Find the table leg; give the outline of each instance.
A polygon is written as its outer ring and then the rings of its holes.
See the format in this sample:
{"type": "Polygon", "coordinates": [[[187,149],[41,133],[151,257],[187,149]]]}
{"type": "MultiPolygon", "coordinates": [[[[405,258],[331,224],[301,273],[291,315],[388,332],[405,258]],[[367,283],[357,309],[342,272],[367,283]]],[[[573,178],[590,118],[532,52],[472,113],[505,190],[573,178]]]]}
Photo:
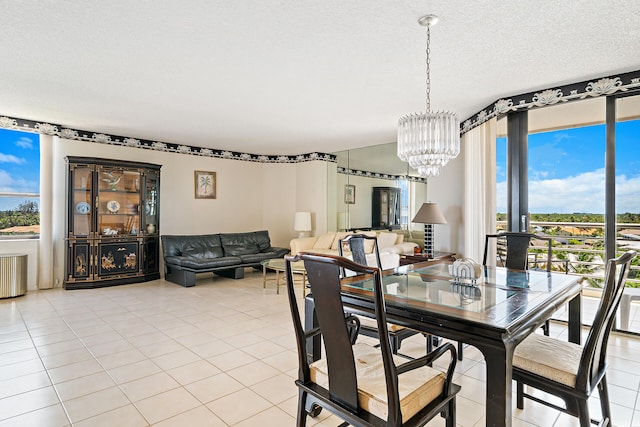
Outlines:
{"type": "Polygon", "coordinates": [[[280,270],[276,270],[276,282],[277,294],[279,294],[280,278],[280,270]]]}
{"type": "Polygon", "coordinates": [[[568,334],[568,340],[573,343],[580,344],[581,342],[581,301],[582,294],[580,293],[573,298],[569,303],[568,334]]]}
{"type": "Polygon", "coordinates": [[[266,288],[266,281],[267,283],[266,274],[266,269],[267,271],[266,265],[263,265],[263,289],[266,288]]]}
{"type": "Polygon", "coordinates": [[[486,409],[485,418],[486,426],[495,426],[504,427],[512,425],[512,362],[514,349],[512,345],[505,344],[505,347],[491,346],[484,347],[478,346],[478,348],[484,355],[486,366],[486,409]]]}

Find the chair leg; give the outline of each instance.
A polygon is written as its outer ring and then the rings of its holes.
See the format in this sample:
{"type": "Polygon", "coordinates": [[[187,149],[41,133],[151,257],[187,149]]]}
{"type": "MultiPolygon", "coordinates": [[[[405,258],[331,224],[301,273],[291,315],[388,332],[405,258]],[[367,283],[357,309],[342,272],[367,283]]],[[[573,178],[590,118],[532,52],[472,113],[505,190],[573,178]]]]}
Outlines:
{"type": "Polygon", "coordinates": [[[549,336],[550,330],[550,324],[548,320],[546,320],[542,327],[544,336],[549,336]]]}
{"type": "Polygon", "coordinates": [[[449,403],[448,406],[448,412],[446,420],[446,427],[456,427],[456,399],[454,396],[449,403]]]}
{"type": "Polygon", "coordinates": [[[463,359],[463,353],[464,343],[460,341],[458,341],[457,352],[458,353],[457,357],[459,361],[462,361],[463,359]]]}
{"type": "Polygon", "coordinates": [[[524,405],[524,383],[520,381],[516,381],[516,388],[517,394],[516,398],[517,408],[519,409],[523,409],[524,405]]]}
{"type": "Polygon", "coordinates": [[[400,341],[397,336],[389,336],[391,348],[393,354],[398,354],[398,352],[400,348],[400,341]]]}
{"type": "Polygon", "coordinates": [[[578,414],[580,425],[582,427],[591,427],[591,419],[589,413],[589,409],[588,404],[586,400],[580,400],[576,403],[578,403],[578,414]]]}
{"type": "Polygon", "coordinates": [[[606,381],[606,374],[602,379],[598,385],[599,394],[601,407],[602,417],[603,424],[611,426],[612,425],[611,418],[611,413],[607,382],[606,381]],[[605,420],[608,423],[604,423],[605,420]]]}
{"type": "Polygon", "coordinates": [[[306,392],[299,390],[298,407],[297,416],[296,427],[305,427],[306,425],[307,414],[306,407],[306,392]]]}

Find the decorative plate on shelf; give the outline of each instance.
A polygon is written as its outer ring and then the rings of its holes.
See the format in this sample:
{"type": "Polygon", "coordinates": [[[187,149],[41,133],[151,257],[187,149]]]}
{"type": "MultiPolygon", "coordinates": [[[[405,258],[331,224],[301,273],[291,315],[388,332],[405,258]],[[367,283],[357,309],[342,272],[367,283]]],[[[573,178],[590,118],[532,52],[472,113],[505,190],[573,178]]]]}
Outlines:
{"type": "Polygon", "coordinates": [[[120,207],[119,201],[114,200],[107,202],[106,206],[109,212],[113,213],[117,213],[119,211],[120,207]]]}
{"type": "Polygon", "coordinates": [[[86,202],[80,202],[76,204],[75,209],[77,213],[82,214],[88,214],[90,210],[90,205],[86,202]]]}

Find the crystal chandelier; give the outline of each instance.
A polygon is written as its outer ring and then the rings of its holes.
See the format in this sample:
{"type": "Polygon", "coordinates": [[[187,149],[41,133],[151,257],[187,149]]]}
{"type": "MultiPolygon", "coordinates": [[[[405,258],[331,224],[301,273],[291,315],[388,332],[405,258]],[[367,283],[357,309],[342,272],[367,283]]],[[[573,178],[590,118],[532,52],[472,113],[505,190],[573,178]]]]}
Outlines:
{"type": "Polygon", "coordinates": [[[425,177],[436,176],[447,162],[458,155],[460,151],[459,117],[454,113],[448,112],[431,112],[430,97],[430,26],[437,24],[438,18],[434,15],[425,15],[418,20],[419,24],[427,27],[426,68],[426,113],[410,114],[401,118],[398,125],[397,148],[398,157],[403,161],[408,162],[411,167],[417,170],[420,176],[425,177]]]}

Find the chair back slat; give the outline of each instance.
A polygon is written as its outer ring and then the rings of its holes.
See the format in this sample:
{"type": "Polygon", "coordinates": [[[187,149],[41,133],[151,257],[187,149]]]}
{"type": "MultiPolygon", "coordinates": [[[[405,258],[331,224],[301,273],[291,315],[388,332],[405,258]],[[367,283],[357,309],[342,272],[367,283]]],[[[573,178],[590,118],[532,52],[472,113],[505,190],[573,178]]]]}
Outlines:
{"type": "Polygon", "coordinates": [[[357,394],[357,383],[353,351],[350,336],[344,316],[344,310],[340,295],[340,277],[338,264],[321,263],[313,260],[305,259],[304,263],[315,304],[315,311],[320,329],[324,339],[325,356],[327,363],[330,393],[335,398],[355,411],[358,407],[357,394]]]}
{"type": "Polygon", "coordinates": [[[547,248],[546,271],[551,271],[552,259],[552,245],[553,241],[551,237],[537,235],[532,233],[518,232],[502,232],[497,234],[487,234],[485,238],[485,244],[483,260],[483,265],[487,265],[488,251],[490,239],[495,239],[497,243],[497,250],[499,259],[503,260],[502,266],[511,269],[525,270],[529,268],[529,249],[533,239],[545,242],[547,248]],[[505,259],[501,259],[504,254],[505,259]]]}
{"type": "Polygon", "coordinates": [[[589,390],[592,383],[601,375],[606,364],[606,354],[608,338],[614,323],[616,312],[622,296],[631,261],[637,253],[633,251],[628,251],[617,258],[608,260],[607,265],[603,293],[591,328],[585,343],[575,386],[579,390],[589,390]]]}
{"type": "Polygon", "coordinates": [[[512,269],[524,270],[527,268],[528,254],[528,250],[531,238],[528,234],[506,234],[507,246],[507,253],[505,267],[512,269]]]}
{"type": "MultiPolygon", "coordinates": [[[[376,236],[370,236],[363,234],[353,234],[347,236],[339,241],[339,255],[344,257],[344,247],[346,244],[351,252],[351,257],[354,262],[361,265],[367,265],[367,261],[365,249],[365,243],[368,239],[373,242],[373,253],[375,256],[376,265],[380,270],[382,268],[376,236]]],[[[344,277],[344,270],[343,275],[344,277]]]]}

